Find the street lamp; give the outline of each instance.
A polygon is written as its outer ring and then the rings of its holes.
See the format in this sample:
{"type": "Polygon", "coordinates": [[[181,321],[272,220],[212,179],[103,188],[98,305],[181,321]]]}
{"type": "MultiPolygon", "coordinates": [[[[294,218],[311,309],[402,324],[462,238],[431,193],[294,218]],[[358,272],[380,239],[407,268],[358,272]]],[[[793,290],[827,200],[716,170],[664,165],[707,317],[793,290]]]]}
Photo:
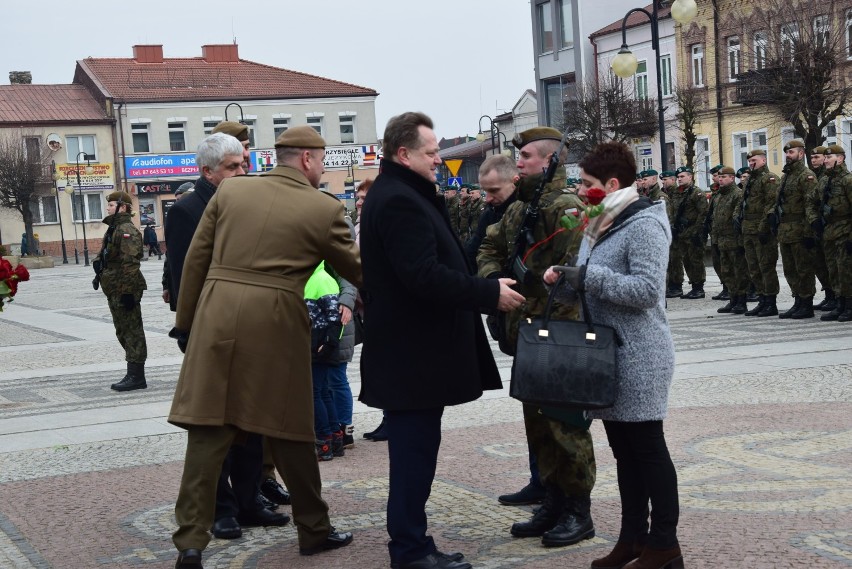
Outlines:
{"type": "Polygon", "coordinates": [[[507,138],[490,116],[484,115],[479,118],[479,132],[476,137],[477,141],[482,142],[485,140],[485,134],[483,131],[481,122],[483,118],[488,119],[491,142],[492,153],[495,153],[495,141],[498,147],[500,144],[500,136],[503,136],[503,144],[500,153],[507,156],[511,155],[512,151],[506,148],[507,142],[507,138]]]}
{"type": "Polygon", "coordinates": [[[62,220],[61,207],[61,198],[60,198],[57,186],[57,181],[59,180],[60,176],[56,169],[56,164],[54,160],[51,160],[51,173],[54,189],[53,193],[57,198],[57,214],[59,219],[61,239],[61,247],[63,260],[63,264],[68,264],[66,245],[62,220]]]}
{"type": "Polygon", "coordinates": [[[90,175],[93,171],[93,168],[91,167],[90,160],[85,158],[86,154],[83,150],[76,155],[76,167],[77,189],[79,193],[80,209],[82,223],[83,239],[84,265],[89,267],[89,259],[87,242],[84,197],[82,190],[82,184],[80,172],[80,156],[82,155],[86,161],[86,173],[90,175]]]}
{"type": "Polygon", "coordinates": [[[239,123],[241,124],[245,124],[244,116],[242,106],[237,103],[233,102],[226,105],[225,110],[225,121],[229,120],[228,117],[228,108],[232,106],[237,106],[240,112],[240,118],[239,123]]]}
{"type": "MultiPolygon", "coordinates": [[[[618,77],[628,78],[634,75],[639,65],[636,56],[630,51],[626,37],[627,20],[634,12],[641,12],[649,18],[651,24],[652,38],[652,47],[655,53],[656,75],[658,102],[658,119],[661,161],[663,170],[668,169],[666,150],[665,123],[662,89],[662,78],[660,65],[659,25],[658,12],[659,8],[667,5],[668,0],[654,0],[651,13],[642,8],[635,8],[628,11],[623,20],[621,29],[623,42],[620,50],[611,63],[612,70],[618,77]]],[[[679,24],[688,25],[697,14],[697,6],[695,0],[675,0],[671,7],[671,15],[679,24]]]]}

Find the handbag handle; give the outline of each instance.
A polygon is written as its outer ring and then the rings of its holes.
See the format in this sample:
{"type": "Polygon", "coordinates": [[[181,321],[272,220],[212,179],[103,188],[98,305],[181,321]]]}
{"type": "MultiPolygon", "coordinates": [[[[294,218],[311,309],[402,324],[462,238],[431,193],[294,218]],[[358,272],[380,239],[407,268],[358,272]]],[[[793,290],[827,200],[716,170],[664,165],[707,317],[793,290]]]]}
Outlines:
{"type": "MultiPolygon", "coordinates": [[[[548,327],[557,290],[564,283],[565,273],[560,273],[558,278],[552,287],[547,300],[542,318],[542,323],[539,332],[540,338],[549,336],[548,327]]],[[[596,339],[596,334],[591,316],[586,299],[585,291],[576,291],[580,300],[584,320],[587,326],[586,337],[586,342],[594,342],[596,339]]]]}

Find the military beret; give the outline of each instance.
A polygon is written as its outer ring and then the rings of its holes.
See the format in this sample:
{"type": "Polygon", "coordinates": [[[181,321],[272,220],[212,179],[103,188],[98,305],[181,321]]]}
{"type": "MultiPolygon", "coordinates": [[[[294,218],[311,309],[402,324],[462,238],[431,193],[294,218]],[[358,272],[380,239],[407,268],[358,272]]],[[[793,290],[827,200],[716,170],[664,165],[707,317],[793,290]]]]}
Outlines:
{"type": "Polygon", "coordinates": [[[783,151],[787,152],[786,151],[793,148],[805,148],[804,143],[801,141],[795,139],[790,141],[783,147],[783,151]]]}
{"type": "Polygon", "coordinates": [[[722,166],[718,171],[717,173],[721,175],[734,175],[736,174],[735,170],[731,167],[727,166],[722,166]]]}
{"type": "Polygon", "coordinates": [[[106,198],[107,202],[116,202],[130,205],[132,202],[132,198],[129,193],[122,191],[115,191],[109,194],[108,194],[106,198]]]}
{"type": "Polygon", "coordinates": [[[682,173],[686,173],[693,174],[693,170],[691,167],[687,166],[681,166],[681,167],[676,168],[675,175],[682,173]]]}
{"type": "Polygon", "coordinates": [[[815,148],[814,148],[812,152],[813,155],[818,154],[823,154],[826,149],[826,147],[824,146],[819,146],[815,148]]]}
{"type": "Polygon", "coordinates": [[[749,172],[750,168],[748,166],[744,166],[737,170],[736,175],[738,177],[742,177],[742,174],[749,172]]]}
{"type": "Polygon", "coordinates": [[[841,154],[845,156],[845,151],[842,146],[836,144],[832,144],[825,149],[823,153],[826,155],[833,154],[841,154]]]}
{"type": "Polygon", "coordinates": [[[512,138],[512,143],[516,148],[520,149],[531,142],[539,140],[550,140],[561,141],[562,137],[562,133],[554,128],[548,127],[535,127],[517,134],[512,138]]]}
{"type": "Polygon", "coordinates": [[[275,142],[275,148],[285,147],[298,148],[325,148],[326,144],[323,138],[319,135],[315,129],[309,126],[299,126],[290,128],[279,135],[275,142]]]}
{"type": "Polygon", "coordinates": [[[749,158],[756,156],[765,156],[766,154],[764,150],[760,149],[754,149],[750,151],[749,151],[747,155],[748,159],[749,158]]]}
{"type": "Polygon", "coordinates": [[[178,187],[175,192],[175,195],[180,195],[186,192],[194,190],[194,182],[185,182],[178,187]]]}
{"type": "Polygon", "coordinates": [[[677,172],[673,171],[664,171],[659,175],[663,178],[675,177],[677,172]]]}
{"type": "Polygon", "coordinates": [[[718,174],[720,170],[725,166],[721,164],[718,164],[710,169],[709,172],[711,174],[718,174]]]}
{"type": "Polygon", "coordinates": [[[645,171],[644,170],[643,177],[647,177],[658,176],[658,172],[654,169],[650,169],[645,171]]]}
{"type": "Polygon", "coordinates": [[[234,121],[222,121],[213,128],[210,134],[221,132],[233,136],[242,142],[243,141],[249,141],[248,126],[234,121]]]}

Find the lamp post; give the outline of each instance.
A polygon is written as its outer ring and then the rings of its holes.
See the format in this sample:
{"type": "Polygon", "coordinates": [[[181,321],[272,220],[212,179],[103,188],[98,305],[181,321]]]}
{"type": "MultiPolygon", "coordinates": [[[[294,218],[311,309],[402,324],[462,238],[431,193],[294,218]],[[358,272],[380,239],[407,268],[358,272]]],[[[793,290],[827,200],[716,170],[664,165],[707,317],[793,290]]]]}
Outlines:
{"type": "MultiPolygon", "coordinates": [[[[74,209],[73,198],[72,199],[71,205],[72,207],[72,223],[74,230],[74,246],[75,264],[79,264],[79,258],[77,245],[78,239],[77,229],[77,225],[74,221],[74,209]]],[[[66,171],[66,185],[64,189],[65,192],[70,195],[73,196],[74,190],[73,185],[68,173],[66,171]]],[[[82,213],[81,216],[82,219],[82,213]]]]}
{"type": "Polygon", "coordinates": [[[485,134],[483,131],[481,122],[483,118],[488,119],[491,142],[492,153],[495,153],[495,148],[500,145],[500,136],[502,136],[504,145],[501,148],[500,153],[508,156],[512,154],[512,151],[506,148],[507,142],[507,138],[490,116],[484,115],[479,118],[479,131],[476,137],[477,141],[482,142],[485,140],[485,134]]]}
{"type": "Polygon", "coordinates": [[[225,121],[229,120],[228,117],[228,108],[232,106],[237,106],[240,112],[240,117],[239,124],[245,124],[243,111],[242,106],[237,103],[233,102],[226,105],[224,115],[225,113],[225,121]]]}
{"type": "Polygon", "coordinates": [[[57,201],[57,214],[59,219],[61,239],[61,247],[63,260],[63,264],[68,264],[66,245],[62,220],[61,207],[61,201],[58,190],[57,183],[59,178],[59,174],[56,169],[56,164],[54,160],[51,160],[51,176],[53,181],[54,191],[54,195],[56,195],[57,201]]]}
{"type": "MultiPolygon", "coordinates": [[[[77,189],[79,193],[81,219],[82,223],[83,239],[84,266],[89,266],[89,259],[87,242],[84,200],[84,196],[82,190],[82,184],[80,172],[80,156],[83,155],[85,160],[86,153],[83,150],[76,155],[76,167],[77,189]]],[[[92,168],[88,159],[86,159],[86,168],[87,174],[91,174],[92,168]]]]}
{"type": "MultiPolygon", "coordinates": [[[[650,19],[652,36],[652,48],[655,53],[655,63],[658,101],[658,112],[660,152],[663,171],[668,168],[665,131],[665,120],[663,102],[662,80],[660,64],[659,26],[658,9],[666,5],[669,0],[654,0],[651,13],[642,8],[631,9],[624,17],[621,28],[623,42],[619,52],[611,63],[612,70],[618,77],[628,78],[634,75],[638,66],[638,60],[628,47],[626,36],[627,30],[627,20],[633,13],[640,12],[646,15],[650,19]]],[[[674,20],[683,25],[687,25],[697,14],[697,6],[695,0],[674,0],[671,9],[671,14],[674,20]]]]}

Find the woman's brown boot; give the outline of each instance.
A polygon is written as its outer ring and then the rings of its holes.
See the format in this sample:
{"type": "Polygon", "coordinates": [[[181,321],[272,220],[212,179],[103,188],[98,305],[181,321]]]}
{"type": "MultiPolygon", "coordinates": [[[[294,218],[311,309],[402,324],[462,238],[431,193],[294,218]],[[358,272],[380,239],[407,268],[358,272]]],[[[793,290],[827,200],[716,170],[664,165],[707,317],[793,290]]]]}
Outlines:
{"type": "Polygon", "coordinates": [[[655,549],[646,546],[639,557],[625,565],[623,569],[684,569],[683,557],[679,546],[672,548],[663,550],[655,549]]]}
{"type": "Polygon", "coordinates": [[[615,545],[614,549],[606,556],[602,558],[593,560],[591,564],[591,569],[621,569],[629,562],[639,557],[642,551],[642,547],[638,542],[618,541],[615,545]]]}

